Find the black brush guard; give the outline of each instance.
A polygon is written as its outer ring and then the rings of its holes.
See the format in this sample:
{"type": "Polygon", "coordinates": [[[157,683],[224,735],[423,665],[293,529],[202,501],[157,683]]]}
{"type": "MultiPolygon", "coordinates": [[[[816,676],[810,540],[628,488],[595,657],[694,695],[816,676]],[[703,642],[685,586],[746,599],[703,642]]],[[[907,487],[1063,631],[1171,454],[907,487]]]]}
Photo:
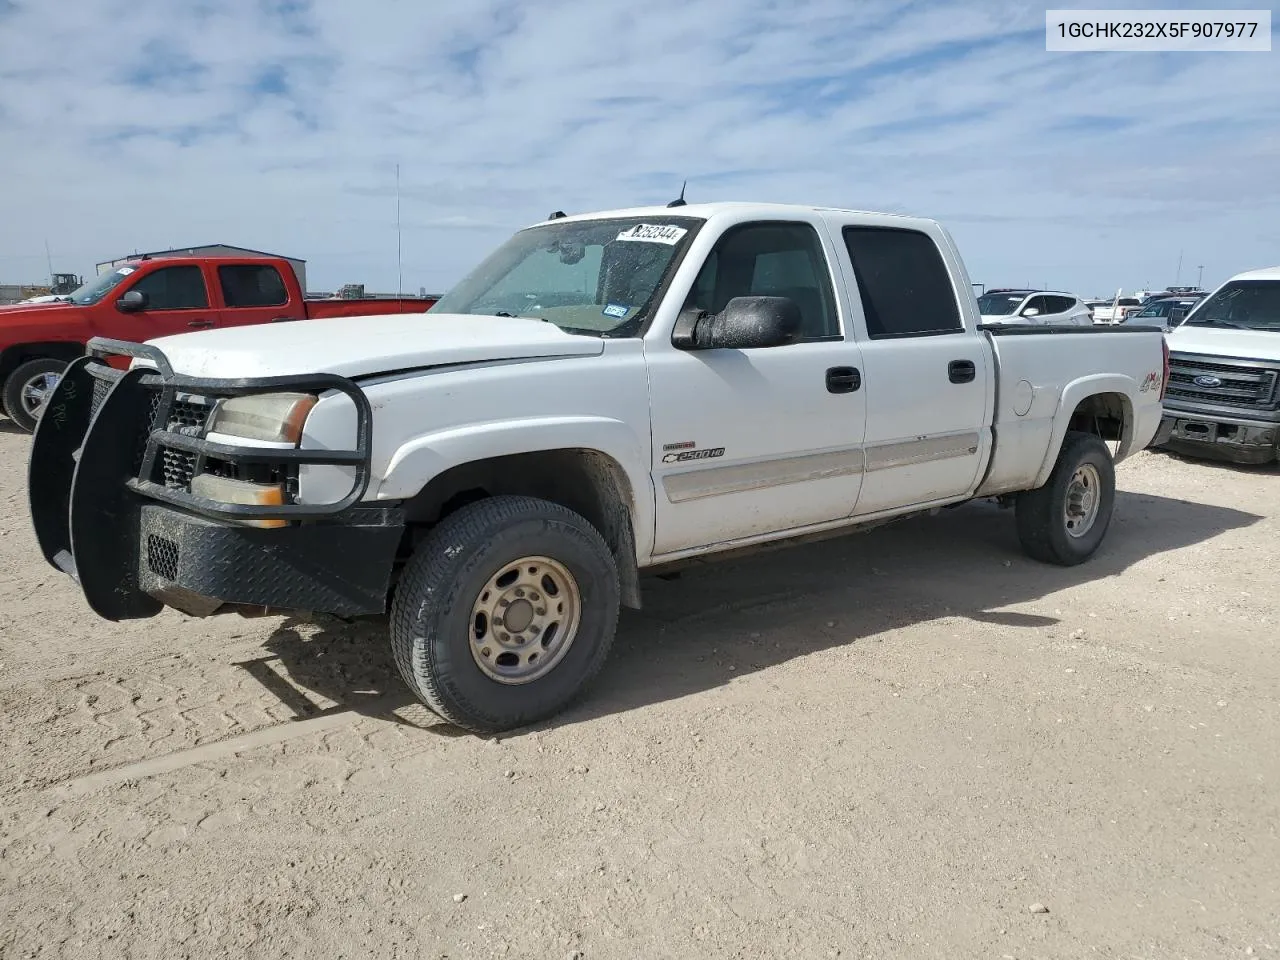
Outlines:
{"type": "Polygon", "coordinates": [[[203,616],[226,604],[355,615],[382,612],[404,519],[397,508],[358,506],[370,480],[372,417],[368,399],[353,381],[331,374],[235,379],[202,379],[175,374],[163,352],[149,345],[99,338],[89,341],[87,355],[71,363],[49,399],[35,431],[29,466],[29,504],[38,542],[47,562],[78,581],[92,610],[108,620],[154,617],[166,604],[203,616]],[[354,450],[278,449],[217,443],[203,438],[203,428],[183,433],[170,428],[175,407],[187,395],[215,399],[287,391],[319,393],[333,390],[351,398],[358,416],[354,450]],[[267,505],[222,503],[194,495],[183,482],[174,483],[161,462],[174,455],[194,460],[190,472],[198,474],[210,459],[232,464],[329,465],[353,468],[355,476],[350,492],[336,503],[267,505]],[[121,372],[102,361],[107,355],[140,358],[155,366],[121,372]],[[289,526],[270,529],[244,525],[241,520],[288,520],[289,526]]]}

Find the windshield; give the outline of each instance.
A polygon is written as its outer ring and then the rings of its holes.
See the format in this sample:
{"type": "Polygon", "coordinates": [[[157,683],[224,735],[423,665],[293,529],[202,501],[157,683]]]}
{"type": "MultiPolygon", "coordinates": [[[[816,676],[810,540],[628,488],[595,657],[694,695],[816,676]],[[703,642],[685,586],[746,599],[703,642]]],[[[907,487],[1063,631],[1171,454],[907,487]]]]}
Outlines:
{"type": "Polygon", "coordinates": [[[1192,325],[1215,325],[1257,330],[1280,331],[1280,280],[1243,280],[1229,282],[1212,296],[1202,301],[1184,323],[1192,325]]]}
{"type": "Polygon", "coordinates": [[[1026,294],[986,294],[978,299],[981,315],[990,316],[1003,316],[1012,314],[1017,307],[1025,298],[1026,294]]]}
{"type": "Polygon", "coordinates": [[[530,228],[517,233],[467,276],[433,307],[433,313],[515,316],[545,320],[569,332],[605,336],[626,336],[637,329],[662,281],[686,249],[702,220],[686,217],[658,216],[647,218],[569,221],[530,228]]]}
{"type": "Polygon", "coordinates": [[[1137,318],[1156,317],[1164,317],[1169,315],[1174,304],[1170,301],[1156,301],[1145,307],[1140,313],[1136,315],[1137,318]]]}
{"type": "Polygon", "coordinates": [[[114,271],[97,276],[91,281],[81,286],[70,294],[70,300],[74,303],[80,305],[92,305],[99,302],[126,277],[136,269],[131,266],[123,266],[114,271]]]}

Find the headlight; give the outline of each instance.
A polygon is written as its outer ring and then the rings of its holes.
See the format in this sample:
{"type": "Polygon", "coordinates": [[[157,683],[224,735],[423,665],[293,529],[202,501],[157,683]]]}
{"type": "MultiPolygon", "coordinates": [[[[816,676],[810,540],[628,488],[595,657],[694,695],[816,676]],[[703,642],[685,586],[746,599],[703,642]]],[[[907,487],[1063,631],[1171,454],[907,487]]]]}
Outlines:
{"type": "Polygon", "coordinates": [[[228,437],[297,446],[301,438],[303,426],[308,415],[317,402],[316,395],[304,393],[275,393],[228,398],[218,402],[208,420],[207,433],[224,435],[228,437]]]}
{"type": "MultiPolygon", "coordinates": [[[[254,446],[294,448],[300,444],[304,423],[319,398],[309,393],[273,393],[227,398],[217,402],[207,421],[206,438],[233,443],[241,441],[254,446]]],[[[248,466],[246,475],[235,477],[203,472],[191,478],[190,489],[193,494],[219,503],[274,506],[286,504],[285,478],[270,468],[265,476],[260,476],[261,467],[248,466]]],[[[277,528],[289,525],[284,519],[257,518],[238,520],[245,525],[264,528],[277,528]]]]}

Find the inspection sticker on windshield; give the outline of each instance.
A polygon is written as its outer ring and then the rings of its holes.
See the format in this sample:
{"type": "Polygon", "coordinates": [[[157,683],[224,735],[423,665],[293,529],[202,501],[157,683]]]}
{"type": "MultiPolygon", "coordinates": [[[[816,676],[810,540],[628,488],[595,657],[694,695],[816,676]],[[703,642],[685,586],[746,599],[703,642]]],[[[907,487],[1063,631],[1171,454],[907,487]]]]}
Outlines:
{"type": "Polygon", "coordinates": [[[621,241],[646,242],[674,245],[680,241],[688,232],[686,228],[670,225],[639,224],[618,234],[616,240],[621,241]]]}
{"type": "Polygon", "coordinates": [[[619,304],[609,303],[602,312],[604,316],[620,319],[625,318],[630,309],[629,306],[619,304]]]}

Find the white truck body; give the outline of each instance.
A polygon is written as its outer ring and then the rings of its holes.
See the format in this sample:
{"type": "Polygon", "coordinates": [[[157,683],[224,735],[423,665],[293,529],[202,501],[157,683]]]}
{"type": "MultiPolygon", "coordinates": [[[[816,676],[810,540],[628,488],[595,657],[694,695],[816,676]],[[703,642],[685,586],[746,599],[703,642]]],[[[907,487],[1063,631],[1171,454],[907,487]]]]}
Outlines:
{"type": "Polygon", "coordinates": [[[558,217],[518,233],[425,315],[354,318],[217,330],[160,339],[146,346],[91,344],[91,351],[136,357],[123,377],[88,359],[64,377],[32,448],[32,514],[46,558],[78,579],[93,609],[112,619],[154,615],[165,604],[199,615],[254,606],[357,615],[392,611],[392,643],[406,681],[441,715],[473,730],[503,730],[555,712],[589,679],[608,647],[617,604],[640,605],[639,572],[771,542],[822,535],[982,497],[1016,499],[1020,538],[1033,557],[1060,563],[1083,562],[1102,542],[1114,498],[1113,463],[1150,444],[1160,425],[1166,361],[1159,329],[982,325],[969,276],[948,232],[931,220],[825,208],[724,203],[558,217]],[[149,409],[136,461],[104,432],[149,409]],[[121,476],[128,495],[103,497],[101,476],[121,476]],[[104,532],[95,540],[87,517],[100,510],[104,532]],[[540,583],[565,602],[549,613],[540,583]]]}
{"type": "MultiPolygon", "coordinates": [[[[1115,459],[1148,446],[1160,423],[1162,366],[1158,335],[990,335],[982,330],[968,274],[948,233],[934,221],[888,215],[744,204],[681,207],[681,216],[707,217],[644,337],[613,340],[575,335],[527,319],[436,314],[325,320],[322,333],[292,325],[221,330],[154,340],[180,374],[229,378],[325,371],[359,379],[375,410],[372,501],[398,501],[413,496],[438,474],[457,464],[511,454],[572,447],[600,450],[624,468],[631,486],[638,562],[643,567],[686,555],[1038,486],[1048,477],[1074,407],[1092,394],[1123,396],[1130,408],[1115,459]],[[671,335],[684,295],[719,236],[731,226],[781,218],[812,224],[821,235],[836,295],[842,339],[751,352],[689,352],[672,347],[671,335]],[[873,341],[837,238],[846,224],[920,230],[936,241],[951,276],[964,327],[951,335],[873,341]],[[824,370],[843,364],[862,370],[863,389],[843,396],[826,392],[824,370]],[[664,446],[691,441],[701,450],[724,448],[715,459],[666,463],[664,446]],[[949,382],[947,365],[957,359],[975,364],[977,379],[964,385],[949,382]]],[[[314,408],[304,429],[302,447],[336,448],[350,442],[355,412],[348,398],[332,394],[314,408]]],[[[300,500],[319,503],[338,499],[350,485],[349,469],[316,466],[303,471],[300,500]]],[[[660,221],[672,211],[640,208],[593,215],[591,219],[642,217],[660,221]]]]}

